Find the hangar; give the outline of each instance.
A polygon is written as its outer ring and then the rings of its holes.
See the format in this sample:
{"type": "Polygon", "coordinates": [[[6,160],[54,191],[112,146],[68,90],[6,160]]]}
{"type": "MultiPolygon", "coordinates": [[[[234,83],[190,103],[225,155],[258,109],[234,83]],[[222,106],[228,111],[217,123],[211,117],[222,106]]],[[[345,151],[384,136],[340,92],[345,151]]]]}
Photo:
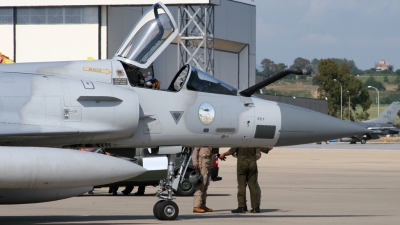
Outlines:
{"type": "MultiPolygon", "coordinates": [[[[148,7],[158,1],[154,0],[133,1],[129,0],[60,0],[56,1],[48,0],[22,0],[10,1],[0,0],[0,31],[1,35],[0,52],[17,62],[27,62],[73,60],[102,59],[112,58],[124,39],[138,19],[148,7]]],[[[195,66],[239,89],[245,89],[255,83],[256,8],[252,0],[164,0],[163,2],[169,9],[173,15],[180,29],[178,37],[167,48],[146,73],[153,73],[156,78],[162,82],[161,86],[167,85],[180,67],[187,63],[195,66]]]]}

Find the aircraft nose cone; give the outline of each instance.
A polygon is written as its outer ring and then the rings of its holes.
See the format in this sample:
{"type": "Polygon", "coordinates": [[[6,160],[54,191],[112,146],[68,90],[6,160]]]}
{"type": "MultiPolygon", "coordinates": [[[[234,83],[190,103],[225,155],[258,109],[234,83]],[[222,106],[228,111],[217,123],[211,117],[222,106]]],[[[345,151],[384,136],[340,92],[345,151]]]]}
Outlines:
{"type": "Polygon", "coordinates": [[[341,120],[318,112],[295,106],[281,103],[279,105],[281,112],[281,126],[280,135],[276,146],[282,146],[303,144],[323,141],[367,133],[369,132],[369,130],[354,123],[341,120]]]}

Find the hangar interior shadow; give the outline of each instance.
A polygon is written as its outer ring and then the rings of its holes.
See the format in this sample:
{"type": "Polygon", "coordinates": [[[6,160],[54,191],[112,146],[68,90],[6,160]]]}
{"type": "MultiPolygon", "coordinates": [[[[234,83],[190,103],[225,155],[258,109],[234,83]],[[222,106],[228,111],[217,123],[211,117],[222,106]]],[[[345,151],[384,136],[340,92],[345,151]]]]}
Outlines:
{"type": "MultiPolygon", "coordinates": [[[[155,195],[155,193],[152,193],[141,195],[138,196],[133,194],[133,193],[129,195],[125,195],[121,193],[118,193],[118,195],[106,194],[96,194],[96,193],[92,195],[84,194],[85,195],[75,196],[78,197],[91,197],[102,196],[119,197],[132,197],[136,198],[145,197],[150,197],[148,196],[154,197],[155,195]]],[[[220,197],[227,196],[233,196],[230,194],[209,194],[206,196],[222,196],[220,197]]],[[[179,196],[174,194],[172,195],[178,198],[193,198],[193,196],[179,196]]]]}

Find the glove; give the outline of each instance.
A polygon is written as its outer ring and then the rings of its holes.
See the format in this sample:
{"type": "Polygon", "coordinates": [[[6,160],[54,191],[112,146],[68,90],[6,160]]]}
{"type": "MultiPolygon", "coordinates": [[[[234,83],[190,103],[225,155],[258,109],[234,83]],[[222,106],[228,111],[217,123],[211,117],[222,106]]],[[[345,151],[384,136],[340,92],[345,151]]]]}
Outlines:
{"type": "Polygon", "coordinates": [[[218,158],[222,160],[223,161],[227,160],[226,159],[225,155],[222,159],[220,154],[216,154],[216,158],[218,158]]]}

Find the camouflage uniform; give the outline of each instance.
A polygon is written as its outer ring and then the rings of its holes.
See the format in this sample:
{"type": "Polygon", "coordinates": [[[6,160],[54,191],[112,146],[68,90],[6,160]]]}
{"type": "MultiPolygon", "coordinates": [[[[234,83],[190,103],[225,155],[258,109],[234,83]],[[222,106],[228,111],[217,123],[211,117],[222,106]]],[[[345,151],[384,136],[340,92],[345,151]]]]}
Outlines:
{"type": "Polygon", "coordinates": [[[250,193],[251,203],[252,208],[256,208],[260,206],[261,198],[261,190],[258,183],[258,172],[256,160],[257,160],[256,154],[261,154],[261,151],[268,154],[268,148],[251,148],[242,147],[238,148],[232,148],[228,151],[232,155],[236,155],[237,159],[237,173],[238,191],[237,195],[238,203],[238,207],[247,208],[246,203],[246,187],[248,184],[250,193]]]}
{"type": "Polygon", "coordinates": [[[196,187],[196,192],[194,193],[194,197],[193,206],[196,207],[202,208],[206,207],[207,190],[209,185],[209,180],[207,176],[209,172],[210,165],[212,153],[211,152],[211,148],[207,147],[203,147],[199,148],[194,148],[192,156],[192,159],[193,165],[199,164],[199,168],[203,178],[203,181],[197,184],[196,187]],[[204,184],[204,182],[207,178],[206,184],[204,184]]]}

